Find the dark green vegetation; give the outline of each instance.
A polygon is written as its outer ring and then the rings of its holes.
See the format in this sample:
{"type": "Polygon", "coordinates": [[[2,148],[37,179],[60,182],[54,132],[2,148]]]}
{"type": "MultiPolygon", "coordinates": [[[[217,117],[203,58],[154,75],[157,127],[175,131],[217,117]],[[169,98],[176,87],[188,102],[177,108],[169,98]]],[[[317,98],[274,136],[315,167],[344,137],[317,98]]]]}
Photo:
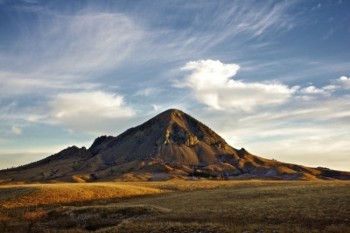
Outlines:
{"type": "MultiPolygon", "coordinates": [[[[13,187],[0,188],[0,212],[0,232],[45,232],[49,233],[88,232],[188,232],[327,232],[350,232],[350,182],[342,181],[324,182],[280,181],[168,181],[166,182],[129,182],[127,186],[154,189],[159,189],[159,193],[145,196],[129,197],[125,195],[118,198],[94,198],[94,193],[91,194],[91,200],[47,204],[23,205],[5,207],[5,202],[10,202],[15,198],[6,197],[5,192],[10,194],[13,187]]],[[[24,193],[25,186],[18,190],[24,193]]],[[[28,192],[27,196],[36,192],[28,192]]],[[[62,184],[57,184],[57,189],[62,184]]]]}

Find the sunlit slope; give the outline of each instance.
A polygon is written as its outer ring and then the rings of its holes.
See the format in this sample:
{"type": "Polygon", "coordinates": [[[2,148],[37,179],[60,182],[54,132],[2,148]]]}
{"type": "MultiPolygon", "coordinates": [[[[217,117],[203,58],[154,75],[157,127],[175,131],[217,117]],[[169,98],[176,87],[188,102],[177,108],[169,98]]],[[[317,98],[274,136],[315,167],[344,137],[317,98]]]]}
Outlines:
{"type": "Polygon", "coordinates": [[[24,207],[46,205],[70,203],[97,200],[121,198],[131,197],[161,193],[166,191],[157,188],[141,186],[136,186],[131,184],[117,183],[98,183],[82,184],[59,183],[55,184],[41,184],[19,185],[0,186],[0,207],[9,208],[20,207],[24,207]]]}

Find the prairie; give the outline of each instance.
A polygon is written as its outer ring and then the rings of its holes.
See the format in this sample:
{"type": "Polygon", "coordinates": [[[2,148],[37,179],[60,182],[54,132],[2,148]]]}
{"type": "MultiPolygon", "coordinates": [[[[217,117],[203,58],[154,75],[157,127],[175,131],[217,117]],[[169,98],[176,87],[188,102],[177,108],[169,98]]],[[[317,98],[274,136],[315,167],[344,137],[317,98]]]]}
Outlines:
{"type": "Polygon", "coordinates": [[[52,233],[95,232],[99,233],[120,232],[247,232],[350,232],[350,181],[262,181],[258,180],[236,181],[217,181],[203,180],[195,181],[173,180],[156,182],[122,182],[73,184],[69,183],[17,185],[0,186],[0,232],[43,232],[52,233]]]}

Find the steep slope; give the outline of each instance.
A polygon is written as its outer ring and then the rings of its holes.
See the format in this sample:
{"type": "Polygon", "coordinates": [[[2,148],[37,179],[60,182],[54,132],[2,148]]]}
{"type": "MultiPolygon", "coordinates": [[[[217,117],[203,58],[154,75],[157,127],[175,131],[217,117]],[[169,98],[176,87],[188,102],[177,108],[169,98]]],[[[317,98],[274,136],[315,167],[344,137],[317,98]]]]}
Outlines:
{"type": "Polygon", "coordinates": [[[201,164],[207,164],[219,161],[218,155],[230,154],[236,159],[238,159],[237,151],[231,147],[218,135],[206,126],[188,115],[178,110],[168,110],[155,117],[138,127],[132,128],[115,138],[103,136],[95,140],[89,151],[94,154],[100,154],[104,161],[119,163],[123,163],[138,160],[156,160],[171,163],[192,164],[196,165],[201,164]]]}
{"type": "Polygon", "coordinates": [[[174,177],[194,177],[243,178],[303,179],[350,179],[350,173],[335,171],[324,168],[312,168],[265,159],[251,154],[244,149],[237,150],[229,145],[218,135],[208,127],[180,110],[170,109],[156,116],[143,124],[128,130],[116,137],[108,136],[102,136],[96,139],[88,150],[84,148],[71,147],[40,161],[17,168],[0,172],[0,181],[5,182],[32,182],[73,181],[78,182],[123,179],[127,180],[140,179],[168,179],[174,177]]]}

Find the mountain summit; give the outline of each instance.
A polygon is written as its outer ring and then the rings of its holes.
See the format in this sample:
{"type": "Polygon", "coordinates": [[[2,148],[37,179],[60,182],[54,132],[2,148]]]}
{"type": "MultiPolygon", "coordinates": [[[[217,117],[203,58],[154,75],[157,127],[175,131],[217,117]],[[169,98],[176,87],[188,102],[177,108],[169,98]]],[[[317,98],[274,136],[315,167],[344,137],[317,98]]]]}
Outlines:
{"type": "Polygon", "coordinates": [[[104,161],[123,163],[136,160],[145,161],[161,161],[165,163],[184,164],[191,164],[195,165],[204,164],[210,164],[219,161],[218,155],[222,155],[229,154],[236,155],[236,151],[229,146],[222,138],[205,125],[188,115],[179,110],[171,109],[160,114],[139,126],[128,130],[117,137],[108,137],[104,136],[97,138],[89,150],[92,154],[100,154],[104,161]]]}
{"type": "Polygon", "coordinates": [[[158,180],[179,177],[183,178],[198,177],[231,179],[236,178],[262,178],[285,179],[350,179],[350,173],[331,170],[326,168],[312,168],[265,159],[251,154],[243,148],[238,150],[227,144],[225,140],[204,124],[178,109],[169,109],[140,125],[129,129],[117,137],[109,136],[101,136],[96,139],[89,149],[74,147],[70,147],[58,153],[36,162],[16,168],[0,171],[0,182],[6,183],[15,182],[46,182],[67,181],[76,182],[122,180],[158,180]]]}

